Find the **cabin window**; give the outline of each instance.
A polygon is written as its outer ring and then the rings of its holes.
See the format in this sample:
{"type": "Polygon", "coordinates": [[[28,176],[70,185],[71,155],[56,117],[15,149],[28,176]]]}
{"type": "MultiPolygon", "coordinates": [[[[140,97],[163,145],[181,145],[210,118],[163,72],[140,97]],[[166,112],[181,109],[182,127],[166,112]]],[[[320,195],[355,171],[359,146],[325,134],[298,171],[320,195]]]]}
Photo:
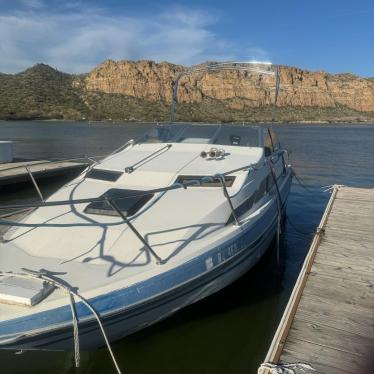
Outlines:
{"type": "Polygon", "coordinates": [[[177,142],[182,143],[208,144],[212,138],[219,128],[217,125],[202,125],[200,126],[189,126],[185,127],[180,136],[177,140],[177,142]]]}
{"type": "Polygon", "coordinates": [[[158,125],[140,139],[140,143],[158,143],[175,142],[178,135],[185,129],[185,125],[176,125],[172,126],[168,125],[158,125]]]}
{"type": "Polygon", "coordinates": [[[138,143],[167,143],[165,142],[176,143],[214,144],[230,146],[251,147],[256,147],[263,146],[263,129],[259,127],[242,126],[234,125],[201,125],[182,124],[174,125],[169,124],[167,125],[158,125],[147,134],[140,139],[138,143]]]}
{"type": "MultiPolygon", "coordinates": [[[[217,179],[216,179],[212,181],[207,181],[201,182],[203,178],[207,178],[203,176],[193,176],[187,175],[189,176],[183,175],[179,175],[175,182],[176,183],[182,183],[186,181],[196,180],[200,182],[202,184],[192,184],[188,186],[195,187],[221,187],[221,182],[217,179]]],[[[226,187],[230,187],[232,186],[234,182],[236,177],[234,176],[225,176],[225,183],[226,187]]]]}
{"type": "Polygon", "coordinates": [[[92,168],[86,175],[87,178],[112,182],[113,182],[117,181],[122,174],[122,172],[115,171],[111,170],[98,169],[92,168]]]}
{"type": "Polygon", "coordinates": [[[246,126],[223,126],[218,133],[214,139],[213,143],[219,145],[235,146],[254,147],[259,147],[259,132],[258,128],[253,128],[246,126]]]}
{"type": "Polygon", "coordinates": [[[255,195],[255,200],[254,202],[256,203],[266,194],[267,178],[263,179],[254,195],[255,195]]]}
{"type": "Polygon", "coordinates": [[[154,195],[140,190],[116,189],[110,189],[100,196],[99,199],[104,201],[99,201],[91,202],[84,210],[85,213],[90,214],[94,214],[110,216],[117,216],[119,215],[112,207],[108,202],[104,200],[106,197],[114,200],[116,204],[121,211],[126,217],[131,216],[138,212],[154,195]]]}
{"type": "MultiPolygon", "coordinates": [[[[266,177],[261,183],[257,190],[253,193],[251,197],[246,200],[240,205],[236,208],[235,209],[236,216],[239,217],[246,213],[251,209],[253,205],[259,201],[262,197],[266,195],[267,191],[267,186],[268,182],[266,177]]],[[[233,223],[234,219],[233,215],[231,214],[226,224],[233,223]]]]}
{"type": "MultiPolygon", "coordinates": [[[[255,194],[254,193],[251,197],[246,200],[240,205],[235,209],[235,213],[237,217],[239,217],[248,212],[252,207],[254,202],[255,196],[255,194]]],[[[231,214],[226,224],[229,224],[233,222],[234,220],[234,218],[232,214],[231,214]]]]}

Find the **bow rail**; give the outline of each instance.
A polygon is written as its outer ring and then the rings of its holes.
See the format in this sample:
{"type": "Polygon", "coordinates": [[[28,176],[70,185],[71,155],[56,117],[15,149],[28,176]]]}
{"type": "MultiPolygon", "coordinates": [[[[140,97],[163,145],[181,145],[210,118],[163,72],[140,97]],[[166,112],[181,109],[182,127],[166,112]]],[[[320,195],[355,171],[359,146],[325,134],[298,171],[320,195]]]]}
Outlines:
{"type": "Polygon", "coordinates": [[[107,157],[106,155],[101,155],[103,156],[88,156],[73,158],[60,159],[56,159],[52,158],[47,160],[41,161],[32,161],[26,162],[21,165],[13,165],[5,168],[1,168],[0,172],[18,169],[51,163],[78,162],[85,162],[85,160],[88,164],[91,163],[97,163],[96,159],[101,159],[107,157]]]}
{"type": "MultiPolygon", "coordinates": [[[[55,201],[44,201],[44,200],[35,182],[34,186],[35,186],[42,201],[38,203],[33,203],[10,205],[0,205],[0,210],[5,209],[13,209],[38,208],[54,206],[69,205],[97,202],[105,202],[115,210],[124,222],[143,244],[148,251],[156,260],[158,265],[164,264],[166,262],[159,257],[153,249],[130,221],[128,217],[124,215],[117,205],[116,201],[137,196],[141,196],[145,194],[158,193],[179,189],[187,189],[187,187],[194,185],[200,185],[205,182],[217,180],[220,182],[224,196],[227,200],[236,225],[241,226],[232,203],[231,198],[227,190],[225,182],[225,176],[234,172],[249,170],[252,168],[255,170],[255,166],[251,164],[223,173],[205,177],[200,180],[194,180],[184,181],[180,183],[175,183],[169,186],[150,190],[146,190],[139,194],[128,195],[127,197],[121,197],[108,199],[107,197],[101,198],[90,198],[55,201]]],[[[17,226],[18,222],[5,220],[0,217],[0,225],[4,225],[17,226]]],[[[43,226],[43,223],[39,224],[32,224],[33,227],[43,226]]]]}
{"type": "MultiPolygon", "coordinates": [[[[219,174],[212,176],[208,176],[204,177],[199,180],[187,180],[180,183],[173,183],[172,185],[149,190],[145,190],[140,193],[129,195],[125,197],[118,197],[112,200],[116,201],[125,199],[129,198],[138,197],[145,195],[158,193],[165,192],[182,188],[185,189],[190,186],[196,185],[200,185],[207,182],[212,181],[221,181],[219,176],[223,176],[223,177],[236,172],[248,170],[256,166],[251,164],[249,165],[238,168],[219,174]]],[[[0,210],[10,209],[27,208],[40,208],[45,207],[67,205],[82,204],[94,202],[106,202],[106,200],[102,198],[83,198],[81,199],[77,199],[54,201],[47,201],[36,203],[16,204],[12,204],[0,205],[0,210]]]]}
{"type": "MultiPolygon", "coordinates": [[[[55,206],[81,204],[96,202],[104,202],[113,208],[128,227],[139,239],[148,251],[156,260],[158,265],[164,264],[166,261],[160,258],[154,250],[148,243],[142,235],[131,222],[131,217],[128,217],[118,208],[117,201],[129,198],[158,193],[164,193],[168,191],[180,189],[186,189],[191,186],[201,185],[206,182],[219,181],[221,185],[223,194],[227,201],[234,221],[234,225],[241,226],[244,222],[239,220],[226,185],[225,180],[225,176],[241,171],[256,171],[269,164],[275,184],[277,184],[276,177],[272,169],[271,163],[273,163],[272,156],[267,156],[262,163],[251,164],[222,173],[204,177],[200,179],[190,180],[186,180],[182,182],[175,182],[169,186],[153,189],[141,191],[141,193],[132,194],[125,197],[108,198],[107,196],[95,198],[72,199],[68,200],[52,201],[45,201],[40,193],[42,202],[36,203],[0,205],[0,211],[4,209],[16,209],[19,211],[22,209],[39,208],[55,206]]],[[[11,220],[4,220],[4,215],[0,217],[0,225],[11,226],[30,226],[35,227],[42,226],[44,223],[34,224],[19,223],[11,220]]],[[[276,153],[283,156],[284,150],[278,150],[276,153]]],[[[89,167],[86,172],[90,170],[89,167]]]]}

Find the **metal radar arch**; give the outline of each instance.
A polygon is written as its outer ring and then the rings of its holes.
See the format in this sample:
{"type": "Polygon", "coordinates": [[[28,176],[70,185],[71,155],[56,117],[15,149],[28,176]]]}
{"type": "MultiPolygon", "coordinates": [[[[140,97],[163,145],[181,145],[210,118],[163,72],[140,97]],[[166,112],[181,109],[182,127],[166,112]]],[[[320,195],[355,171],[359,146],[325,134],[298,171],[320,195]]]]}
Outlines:
{"type": "Polygon", "coordinates": [[[173,88],[172,101],[170,109],[169,120],[169,124],[174,123],[176,106],[178,102],[177,94],[180,79],[185,76],[190,76],[196,73],[204,72],[232,70],[233,71],[244,71],[273,76],[275,77],[275,84],[273,105],[272,112],[272,120],[274,123],[276,116],[276,110],[280,86],[280,70],[279,65],[274,65],[269,63],[249,62],[224,62],[222,63],[215,63],[202,66],[194,66],[183,71],[178,74],[173,82],[173,88]]]}

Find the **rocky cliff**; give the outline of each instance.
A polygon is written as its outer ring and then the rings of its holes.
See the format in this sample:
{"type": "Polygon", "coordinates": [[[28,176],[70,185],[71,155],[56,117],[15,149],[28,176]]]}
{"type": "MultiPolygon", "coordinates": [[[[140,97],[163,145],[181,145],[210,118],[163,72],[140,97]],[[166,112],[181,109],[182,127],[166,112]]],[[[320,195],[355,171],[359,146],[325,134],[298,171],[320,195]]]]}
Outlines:
{"type": "MultiPolygon", "coordinates": [[[[280,68],[281,88],[278,103],[280,107],[315,107],[328,108],[344,106],[351,109],[362,112],[374,112],[374,80],[361,78],[350,74],[331,75],[325,72],[312,72],[290,67],[283,66],[280,68]]],[[[108,60],[97,67],[86,76],[85,81],[86,90],[122,94],[152,101],[171,101],[173,78],[185,68],[181,66],[163,62],[159,64],[152,61],[116,61],[108,60]]],[[[222,71],[196,74],[182,78],[178,91],[178,101],[185,103],[199,103],[205,98],[210,98],[222,101],[231,101],[231,108],[240,109],[246,106],[255,107],[261,107],[271,104],[273,97],[274,78],[263,75],[251,74],[245,71],[222,71]]]]}
{"type": "MultiPolygon", "coordinates": [[[[173,83],[176,76],[186,68],[165,62],[157,63],[150,61],[117,61],[107,60],[87,74],[78,76],[62,73],[46,65],[39,64],[19,74],[0,74],[0,119],[47,119],[51,118],[64,119],[97,119],[162,121],[168,119],[168,110],[171,100],[173,83]]],[[[281,66],[280,71],[281,88],[278,103],[278,121],[374,121],[374,79],[367,79],[348,74],[333,75],[325,72],[312,72],[291,67],[281,66]]],[[[178,91],[177,120],[192,121],[268,121],[271,117],[271,111],[274,94],[274,78],[266,75],[252,74],[245,71],[222,71],[218,72],[198,73],[181,78],[178,91]]]]}

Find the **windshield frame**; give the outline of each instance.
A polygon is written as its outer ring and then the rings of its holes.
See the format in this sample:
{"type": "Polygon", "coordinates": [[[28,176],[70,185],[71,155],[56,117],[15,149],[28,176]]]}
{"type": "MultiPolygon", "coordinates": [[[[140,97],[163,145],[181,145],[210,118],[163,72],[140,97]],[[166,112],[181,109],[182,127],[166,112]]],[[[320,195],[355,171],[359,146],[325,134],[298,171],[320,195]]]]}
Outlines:
{"type": "Polygon", "coordinates": [[[190,124],[184,123],[178,124],[174,123],[172,124],[158,124],[139,139],[136,143],[140,144],[153,143],[161,143],[200,144],[210,144],[218,146],[227,146],[252,147],[263,147],[263,128],[259,126],[254,126],[234,124],[190,124]],[[251,139],[251,144],[246,143],[244,146],[240,144],[217,143],[217,139],[219,139],[223,132],[231,129],[235,132],[236,127],[241,132],[246,129],[249,131],[257,130],[257,134],[252,134],[254,135],[248,139],[251,139]],[[199,137],[199,128],[201,132],[206,134],[208,128],[212,129],[211,134],[208,139],[205,135],[200,138],[204,141],[198,141],[199,137]],[[189,132],[193,134],[190,138],[197,141],[185,141],[188,137],[189,132]]]}

